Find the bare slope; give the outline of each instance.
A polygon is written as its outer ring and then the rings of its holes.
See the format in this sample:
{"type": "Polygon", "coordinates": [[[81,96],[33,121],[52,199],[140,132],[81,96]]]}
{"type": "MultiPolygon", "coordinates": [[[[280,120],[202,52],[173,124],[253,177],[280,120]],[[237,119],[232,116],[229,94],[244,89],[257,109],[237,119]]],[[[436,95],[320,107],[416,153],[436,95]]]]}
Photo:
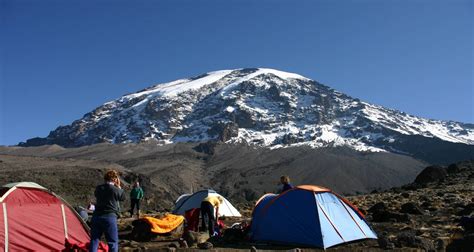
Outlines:
{"type": "MultiPolygon", "coordinates": [[[[276,191],[278,178],[283,174],[291,175],[294,184],[315,184],[327,186],[342,194],[352,194],[402,185],[413,180],[416,175],[426,164],[409,157],[388,153],[360,153],[347,148],[329,148],[315,149],[307,147],[297,147],[272,150],[265,148],[257,148],[244,145],[231,145],[211,143],[203,144],[173,144],[161,146],[150,143],[117,145],[109,144],[101,144],[76,148],[60,149],[53,146],[31,147],[0,147],[2,174],[2,183],[24,180],[36,181],[68,195],[74,192],[73,187],[84,185],[91,188],[101,180],[101,171],[109,166],[121,169],[128,181],[138,176],[147,183],[146,188],[154,198],[150,203],[149,207],[168,207],[177,196],[204,188],[214,188],[234,200],[255,200],[264,193],[276,191]],[[75,178],[79,178],[79,182],[75,182],[75,178]],[[72,188],[69,190],[60,188],[72,188]]],[[[76,199],[91,198],[90,190],[82,191],[89,196],[82,196],[76,199]]]]}

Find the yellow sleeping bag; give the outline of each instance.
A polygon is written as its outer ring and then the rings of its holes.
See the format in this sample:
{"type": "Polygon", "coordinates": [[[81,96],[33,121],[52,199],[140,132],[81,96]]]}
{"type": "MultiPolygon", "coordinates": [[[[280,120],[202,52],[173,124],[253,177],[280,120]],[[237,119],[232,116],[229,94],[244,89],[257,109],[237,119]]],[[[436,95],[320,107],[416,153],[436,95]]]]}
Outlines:
{"type": "Polygon", "coordinates": [[[169,233],[178,227],[183,223],[185,218],[184,217],[179,215],[168,214],[163,217],[163,218],[159,219],[151,217],[143,217],[142,219],[146,220],[151,226],[151,232],[159,234],[169,233]]]}

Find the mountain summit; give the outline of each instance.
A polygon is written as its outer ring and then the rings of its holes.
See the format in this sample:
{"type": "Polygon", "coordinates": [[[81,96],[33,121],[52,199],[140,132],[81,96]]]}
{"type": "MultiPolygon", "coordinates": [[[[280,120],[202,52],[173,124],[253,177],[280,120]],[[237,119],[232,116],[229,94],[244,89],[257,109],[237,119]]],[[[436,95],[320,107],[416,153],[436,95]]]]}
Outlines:
{"type": "Polygon", "coordinates": [[[302,145],[314,147],[325,147],[344,146],[360,151],[381,152],[385,151],[411,155],[429,161],[449,155],[453,158],[474,158],[474,125],[457,122],[425,119],[360,101],[300,75],[266,68],[248,68],[211,72],[191,78],[178,80],[153,86],[135,93],[129,94],[104,104],[70,125],[58,127],[45,138],[33,138],[19,145],[28,146],[55,144],[67,147],[73,147],[105,142],[110,143],[132,143],[154,140],[160,143],[219,141],[229,143],[242,143],[264,147],[277,148],[302,145]]]}

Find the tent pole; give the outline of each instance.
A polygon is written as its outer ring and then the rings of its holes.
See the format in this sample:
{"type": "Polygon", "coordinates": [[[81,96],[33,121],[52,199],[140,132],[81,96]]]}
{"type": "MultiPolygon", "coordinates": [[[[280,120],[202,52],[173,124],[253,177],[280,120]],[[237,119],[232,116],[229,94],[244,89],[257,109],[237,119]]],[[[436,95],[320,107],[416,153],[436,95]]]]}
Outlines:
{"type": "Polygon", "coordinates": [[[5,245],[5,252],[8,252],[8,241],[9,243],[8,236],[8,221],[7,214],[6,203],[2,203],[3,211],[4,224],[5,240],[4,239],[5,245]]]}
{"type": "Polygon", "coordinates": [[[61,204],[61,208],[63,220],[64,232],[65,238],[68,239],[68,234],[67,225],[65,212],[64,208],[64,204],[61,204]]]}
{"type": "Polygon", "coordinates": [[[343,206],[347,212],[351,217],[352,219],[356,224],[365,237],[368,238],[368,237],[362,229],[358,223],[347,208],[342,200],[338,198],[338,199],[343,206]]]}

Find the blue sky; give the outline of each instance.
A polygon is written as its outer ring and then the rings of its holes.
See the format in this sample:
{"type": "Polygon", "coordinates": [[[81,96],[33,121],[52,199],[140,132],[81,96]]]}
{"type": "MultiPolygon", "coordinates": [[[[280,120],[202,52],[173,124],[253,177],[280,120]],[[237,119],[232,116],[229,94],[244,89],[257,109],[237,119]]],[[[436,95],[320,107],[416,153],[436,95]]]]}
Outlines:
{"type": "Polygon", "coordinates": [[[268,67],[301,74],[362,100],[428,118],[474,123],[474,91],[473,60],[474,12],[473,1],[394,0],[294,1],[265,0],[216,1],[124,1],[0,0],[0,145],[10,145],[37,136],[45,136],[58,126],[68,124],[105,102],[158,83],[196,75],[213,70],[247,67],[268,67]]]}

